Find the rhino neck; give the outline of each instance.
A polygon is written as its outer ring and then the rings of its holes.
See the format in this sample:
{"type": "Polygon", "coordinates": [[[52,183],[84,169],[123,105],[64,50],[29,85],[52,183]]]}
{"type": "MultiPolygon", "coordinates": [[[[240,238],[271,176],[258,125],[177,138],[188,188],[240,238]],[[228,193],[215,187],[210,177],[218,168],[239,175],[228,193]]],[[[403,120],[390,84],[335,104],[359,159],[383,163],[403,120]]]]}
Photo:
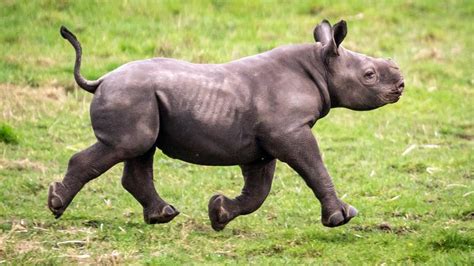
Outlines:
{"type": "Polygon", "coordinates": [[[327,79],[327,73],[322,56],[322,47],[320,43],[316,43],[312,44],[294,45],[294,51],[292,51],[291,60],[295,62],[295,70],[301,72],[303,76],[309,79],[314,85],[315,93],[319,95],[320,101],[318,104],[319,113],[316,120],[325,116],[329,113],[332,105],[327,79]]]}
{"type": "Polygon", "coordinates": [[[310,44],[289,45],[276,48],[264,53],[236,60],[223,65],[231,73],[238,73],[250,80],[250,83],[259,84],[255,86],[264,88],[269,87],[276,89],[283,89],[291,94],[290,88],[298,90],[304,90],[312,94],[317,95],[315,103],[315,114],[313,124],[318,119],[327,115],[331,107],[331,100],[326,75],[327,75],[321,55],[321,45],[317,43],[310,44]],[[295,78],[295,72],[298,78],[305,79],[304,83],[289,79],[285,79],[285,73],[291,73],[290,77],[295,78]],[[302,85],[305,88],[294,88],[294,84],[302,85]],[[279,84],[270,84],[273,83],[277,82],[279,84]]]}

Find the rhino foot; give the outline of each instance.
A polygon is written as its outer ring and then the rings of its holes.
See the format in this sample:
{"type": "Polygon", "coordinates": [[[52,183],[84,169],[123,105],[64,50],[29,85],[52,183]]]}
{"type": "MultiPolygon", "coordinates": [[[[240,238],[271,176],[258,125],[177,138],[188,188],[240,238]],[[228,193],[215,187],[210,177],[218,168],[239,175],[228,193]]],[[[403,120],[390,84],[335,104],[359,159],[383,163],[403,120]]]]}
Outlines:
{"type": "Polygon", "coordinates": [[[208,206],[208,213],[212,228],[216,231],[222,231],[228,223],[235,218],[231,211],[227,208],[225,203],[231,200],[227,198],[223,195],[215,195],[210,198],[208,206]]]}
{"type": "Polygon", "coordinates": [[[173,206],[171,205],[166,205],[162,208],[144,208],[144,219],[147,224],[154,224],[167,223],[171,221],[175,217],[181,213],[173,206]]]}
{"type": "Polygon", "coordinates": [[[323,212],[322,222],[324,226],[329,227],[335,227],[343,225],[349,222],[352,218],[356,216],[358,212],[357,209],[352,206],[342,202],[340,202],[340,207],[336,210],[332,210],[332,212],[324,211],[323,212]]]}
{"type": "Polygon", "coordinates": [[[70,194],[68,189],[60,182],[52,182],[49,188],[48,197],[48,206],[51,212],[52,212],[56,219],[60,218],[69,204],[69,202],[67,199],[66,195],[70,194]]]}

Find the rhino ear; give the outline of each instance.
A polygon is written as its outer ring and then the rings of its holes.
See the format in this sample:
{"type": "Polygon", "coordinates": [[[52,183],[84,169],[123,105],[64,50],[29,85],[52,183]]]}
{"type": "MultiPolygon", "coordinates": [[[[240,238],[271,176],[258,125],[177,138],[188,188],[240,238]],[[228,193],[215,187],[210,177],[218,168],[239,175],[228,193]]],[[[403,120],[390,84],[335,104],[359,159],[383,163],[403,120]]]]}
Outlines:
{"type": "Polygon", "coordinates": [[[341,44],[347,34],[347,25],[345,21],[343,20],[341,20],[341,21],[334,25],[332,29],[333,33],[333,37],[337,48],[341,44]]]}
{"type": "Polygon", "coordinates": [[[321,44],[325,45],[331,41],[332,37],[332,28],[328,20],[324,19],[321,23],[316,26],[313,32],[314,38],[316,42],[320,42],[321,44]]]}
{"type": "Polygon", "coordinates": [[[314,36],[315,40],[323,45],[324,53],[325,56],[335,56],[339,55],[338,48],[344,39],[347,33],[347,24],[343,19],[332,27],[327,20],[323,20],[320,24],[318,24],[314,31],[314,36]]]}

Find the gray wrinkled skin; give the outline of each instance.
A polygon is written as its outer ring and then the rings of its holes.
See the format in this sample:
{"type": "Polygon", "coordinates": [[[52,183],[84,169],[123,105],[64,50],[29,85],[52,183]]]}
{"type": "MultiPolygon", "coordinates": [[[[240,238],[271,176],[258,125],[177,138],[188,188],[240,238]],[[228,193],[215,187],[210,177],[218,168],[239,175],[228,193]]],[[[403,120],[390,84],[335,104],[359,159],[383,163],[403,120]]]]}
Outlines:
{"type": "Polygon", "coordinates": [[[91,147],[74,155],[70,160],[67,172],[62,182],[54,182],[49,189],[48,206],[56,217],[60,217],[74,197],[85,184],[121,161],[125,162],[122,184],[143,206],[146,223],[166,223],[180,213],[158,196],[153,184],[153,157],[156,146],[170,157],[197,164],[208,165],[240,165],[244,179],[243,193],[234,199],[215,194],[209,201],[209,215],[213,229],[222,230],[233,218],[254,212],[262,205],[270,190],[277,159],[286,163],[300,174],[322,204],[322,224],[332,228],[346,223],[357,214],[357,210],[337,197],[331,178],[323,164],[316,140],[310,128],[333,107],[344,107],[356,110],[369,110],[398,101],[404,87],[403,79],[397,66],[389,60],[373,58],[346,50],[340,45],[348,32],[344,20],[332,26],[325,19],[314,30],[315,43],[280,47],[264,53],[223,64],[195,64],[173,59],[159,58],[130,62],[94,81],[85,80],[80,74],[81,47],[74,35],[62,26],[61,33],[76,49],[75,79],[80,86],[94,95],[90,110],[92,125],[98,141],[91,147]]]}

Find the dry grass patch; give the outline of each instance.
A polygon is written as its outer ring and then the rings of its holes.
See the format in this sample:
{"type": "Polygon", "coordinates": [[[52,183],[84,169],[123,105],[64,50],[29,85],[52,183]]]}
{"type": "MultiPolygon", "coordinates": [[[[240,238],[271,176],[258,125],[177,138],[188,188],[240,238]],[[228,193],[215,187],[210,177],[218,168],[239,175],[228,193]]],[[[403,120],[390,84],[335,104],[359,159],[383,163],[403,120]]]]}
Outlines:
{"type": "Polygon", "coordinates": [[[60,87],[49,87],[33,88],[25,86],[20,86],[8,84],[0,84],[0,105],[2,107],[0,115],[0,119],[4,121],[12,121],[19,122],[27,120],[36,121],[44,114],[48,114],[53,115],[55,111],[57,111],[66,100],[67,96],[64,89],[60,87]]]}
{"type": "Polygon", "coordinates": [[[43,163],[35,161],[32,161],[26,158],[27,159],[17,160],[11,160],[4,158],[0,158],[0,169],[15,170],[19,171],[26,170],[40,171],[44,175],[47,169],[47,168],[43,163]]]}

